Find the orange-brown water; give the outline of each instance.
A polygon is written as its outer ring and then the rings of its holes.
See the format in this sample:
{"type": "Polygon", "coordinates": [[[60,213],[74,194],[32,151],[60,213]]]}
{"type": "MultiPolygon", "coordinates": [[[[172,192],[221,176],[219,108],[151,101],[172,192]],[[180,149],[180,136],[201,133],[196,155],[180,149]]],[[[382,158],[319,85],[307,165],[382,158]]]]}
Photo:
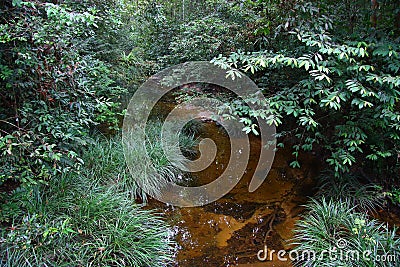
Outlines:
{"type": "MultiPolygon", "coordinates": [[[[249,193],[248,188],[251,179],[257,165],[262,143],[256,136],[250,136],[250,145],[251,149],[250,158],[245,174],[237,185],[226,195],[217,201],[201,207],[185,208],[177,208],[152,200],[149,206],[163,212],[169,223],[173,228],[179,247],[176,258],[176,267],[189,267],[208,266],[212,267],[225,266],[260,267],[277,266],[277,267],[292,266],[290,261],[279,261],[275,252],[271,260],[261,262],[257,257],[257,253],[267,245],[269,254],[272,250],[277,251],[283,249],[289,252],[293,247],[292,242],[296,221],[300,218],[304,205],[315,192],[315,179],[319,172],[320,162],[312,156],[307,154],[300,155],[299,160],[301,164],[301,169],[291,169],[288,164],[295,158],[289,149],[279,149],[276,153],[272,167],[265,181],[255,192],[249,193]]],[[[230,155],[230,143],[239,140],[230,140],[220,126],[209,120],[203,120],[199,138],[209,138],[214,141],[218,149],[214,162],[206,169],[200,172],[192,174],[194,185],[204,185],[214,180],[223,173],[229,161],[230,155]]],[[[378,219],[392,226],[400,227],[400,217],[390,210],[381,210],[373,215],[378,219]]],[[[154,109],[154,116],[161,119],[177,105],[172,98],[168,98],[154,109]]],[[[181,112],[197,112],[192,106],[181,106],[181,112]]]]}
{"type": "MultiPolygon", "coordinates": [[[[257,137],[250,136],[251,151],[250,158],[245,175],[232,191],[217,201],[202,207],[184,208],[169,208],[165,205],[155,201],[151,202],[151,206],[162,210],[173,228],[180,247],[176,259],[176,266],[182,267],[213,266],[291,266],[291,262],[284,262],[276,260],[261,262],[257,257],[257,252],[267,245],[268,249],[273,249],[277,251],[281,249],[290,250],[294,226],[302,210],[302,206],[313,193],[314,183],[313,179],[318,172],[318,163],[310,156],[304,155],[299,158],[303,166],[299,169],[293,169],[289,167],[289,162],[295,158],[286,150],[278,150],[271,170],[265,182],[253,193],[248,193],[248,186],[258,161],[261,143],[257,137]]],[[[198,173],[193,174],[196,185],[205,184],[215,179],[224,171],[230,156],[230,141],[218,125],[211,122],[204,122],[200,136],[213,139],[218,148],[216,159],[208,168],[198,173]]]]}

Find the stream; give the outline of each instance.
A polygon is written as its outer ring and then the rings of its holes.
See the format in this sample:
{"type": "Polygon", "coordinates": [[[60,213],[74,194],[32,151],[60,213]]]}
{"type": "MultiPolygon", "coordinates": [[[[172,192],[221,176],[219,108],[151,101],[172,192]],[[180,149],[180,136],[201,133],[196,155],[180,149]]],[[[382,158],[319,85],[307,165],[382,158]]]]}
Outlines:
{"type": "MultiPolygon", "coordinates": [[[[267,246],[268,250],[273,249],[277,251],[283,249],[289,252],[292,247],[291,241],[295,224],[303,210],[302,206],[314,193],[315,183],[314,179],[319,171],[318,161],[310,155],[300,155],[301,169],[293,169],[289,167],[290,161],[294,159],[289,149],[278,149],[272,167],[265,181],[256,191],[249,193],[248,186],[258,162],[258,156],[260,152],[261,140],[255,136],[250,134],[250,159],[244,175],[237,185],[226,195],[217,201],[201,207],[183,208],[173,207],[154,200],[149,201],[150,208],[155,208],[162,212],[173,227],[174,233],[179,245],[176,258],[176,266],[182,267],[205,266],[292,266],[290,261],[278,261],[275,254],[272,260],[261,262],[257,256],[258,251],[267,246]]],[[[215,143],[218,149],[214,162],[205,170],[191,174],[196,186],[206,184],[212,181],[222,174],[230,156],[230,140],[221,127],[212,121],[207,120],[203,122],[198,138],[211,138],[215,143]]],[[[173,105],[171,103],[169,108],[162,104],[163,113],[171,109],[173,105]]],[[[183,112],[190,112],[190,107],[184,108],[183,112]]]]}

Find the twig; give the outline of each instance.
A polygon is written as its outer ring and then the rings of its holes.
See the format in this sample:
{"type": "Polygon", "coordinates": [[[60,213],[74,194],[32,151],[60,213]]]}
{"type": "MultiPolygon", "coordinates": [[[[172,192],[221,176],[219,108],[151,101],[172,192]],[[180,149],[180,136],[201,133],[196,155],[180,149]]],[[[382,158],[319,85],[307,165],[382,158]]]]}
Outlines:
{"type": "Polygon", "coordinates": [[[269,222],[268,226],[269,226],[268,230],[265,235],[264,240],[264,245],[266,242],[267,238],[268,238],[270,233],[273,231],[272,226],[273,228],[273,223],[276,217],[277,212],[276,209],[275,209],[273,213],[269,216],[269,222]]]}

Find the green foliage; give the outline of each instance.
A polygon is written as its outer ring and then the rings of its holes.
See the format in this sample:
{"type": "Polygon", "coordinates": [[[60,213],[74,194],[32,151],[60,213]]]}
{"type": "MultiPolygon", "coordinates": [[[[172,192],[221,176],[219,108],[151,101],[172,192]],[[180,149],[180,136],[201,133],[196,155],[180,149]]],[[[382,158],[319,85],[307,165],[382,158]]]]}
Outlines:
{"type": "Polygon", "coordinates": [[[117,192],[124,192],[129,195],[133,200],[137,197],[145,198],[135,181],[129,172],[125,159],[120,135],[116,135],[108,139],[102,136],[97,137],[92,145],[83,151],[82,155],[82,159],[85,163],[84,168],[81,173],[89,178],[94,183],[104,186],[112,187],[117,192]]]}
{"type": "Polygon", "coordinates": [[[20,187],[8,193],[4,192],[0,193],[0,222],[4,224],[11,224],[14,220],[18,221],[27,213],[33,213],[40,209],[36,204],[41,201],[41,198],[39,189],[43,185],[33,185],[28,188],[24,187],[20,187]]]}
{"type": "Polygon", "coordinates": [[[317,195],[322,196],[328,200],[331,200],[335,202],[346,203],[350,206],[354,207],[355,209],[363,212],[374,211],[378,207],[382,206],[384,195],[376,185],[370,184],[363,184],[359,181],[360,178],[353,174],[346,173],[339,176],[335,176],[333,171],[327,171],[321,175],[320,180],[319,178],[320,186],[317,195]]]}
{"type": "MultiPolygon", "coordinates": [[[[130,191],[126,189],[127,177],[117,176],[119,167],[113,161],[121,162],[122,152],[113,150],[115,143],[105,141],[97,143],[96,151],[105,151],[100,157],[96,156],[91,165],[84,167],[80,175],[68,173],[53,179],[49,186],[31,187],[29,191],[23,188],[16,190],[9,200],[15,206],[7,205],[8,210],[2,210],[2,220],[11,221],[11,227],[1,229],[0,254],[0,262],[6,266],[147,266],[168,266],[172,260],[174,242],[169,228],[161,218],[151,210],[143,210],[135,204],[130,191]],[[98,162],[96,166],[92,166],[94,162],[98,162]]],[[[83,156],[86,160],[94,155],[87,151],[83,156]]],[[[128,176],[126,172],[120,174],[128,176]]]]}
{"type": "Polygon", "coordinates": [[[89,45],[92,39],[100,38],[98,30],[106,31],[99,22],[105,21],[100,11],[89,5],[77,7],[67,2],[60,5],[38,1],[14,1],[11,3],[2,3],[0,27],[5,34],[0,41],[0,79],[1,93],[0,122],[1,126],[0,139],[1,166],[0,177],[0,184],[7,179],[13,179],[27,186],[46,182],[57,174],[78,170],[83,162],[79,157],[79,149],[91,140],[88,136],[89,128],[99,122],[116,127],[120,113],[120,104],[116,101],[125,91],[115,82],[115,73],[110,64],[99,57],[98,48],[89,45]]]}
{"type": "Polygon", "coordinates": [[[167,182],[178,182],[182,181],[184,171],[187,167],[188,160],[185,155],[191,155],[195,154],[198,143],[193,135],[187,135],[174,130],[172,125],[164,125],[160,122],[150,122],[146,125],[145,140],[142,140],[141,136],[137,132],[133,131],[125,136],[123,140],[128,166],[131,174],[134,175],[137,182],[144,191],[152,195],[159,195],[161,189],[165,186],[167,182]],[[161,128],[165,131],[165,135],[161,135],[161,128]],[[164,152],[168,150],[168,155],[164,152]]]}
{"type": "Polygon", "coordinates": [[[163,181],[178,181],[185,174],[182,170],[186,165],[187,159],[183,157],[173,157],[171,163],[171,158],[168,158],[163,149],[161,141],[174,140],[171,138],[177,138],[180,143],[166,149],[170,152],[180,150],[186,156],[192,156],[197,153],[196,149],[198,142],[194,137],[194,133],[190,132],[188,129],[186,133],[175,133],[174,136],[168,135],[161,139],[161,132],[162,123],[158,121],[148,123],[146,134],[146,151],[141,147],[137,136],[133,135],[133,139],[129,143],[133,148],[131,152],[135,160],[133,162],[135,171],[129,172],[125,158],[122,143],[121,136],[117,135],[108,139],[103,137],[99,138],[83,152],[82,159],[85,163],[85,168],[81,170],[81,173],[100,185],[107,186],[118,192],[124,192],[130,195],[132,199],[139,198],[146,203],[147,197],[144,191],[149,190],[152,192],[158,190],[163,185],[163,181]],[[143,181],[154,181],[154,186],[143,191],[136,180],[143,181]],[[153,177],[148,169],[150,164],[157,175],[153,177]],[[147,163],[145,159],[151,160],[147,163]],[[144,156],[148,154],[148,158],[144,156]]]}
{"type": "Polygon", "coordinates": [[[182,25],[180,30],[182,34],[174,36],[173,40],[170,46],[172,54],[177,60],[177,62],[184,62],[190,60],[204,60],[206,56],[218,55],[221,51],[221,46],[226,45],[225,42],[229,41],[234,43],[235,40],[231,37],[236,29],[235,25],[232,25],[223,21],[217,17],[207,17],[200,20],[194,20],[182,25]]]}
{"type": "Polygon", "coordinates": [[[392,204],[396,205],[400,205],[400,189],[396,188],[393,188],[391,191],[387,192],[385,192],[385,195],[388,196],[392,203],[392,204]]]}
{"type": "Polygon", "coordinates": [[[187,61],[204,60],[208,60],[218,55],[227,51],[233,51],[237,49],[252,49],[251,34],[244,23],[240,18],[246,19],[247,25],[256,18],[249,17],[246,9],[236,9],[232,4],[215,1],[215,3],[207,3],[211,6],[218,5],[220,9],[225,8],[225,13],[215,11],[211,14],[197,16],[189,21],[182,24],[174,35],[169,46],[170,52],[170,62],[175,63],[179,63],[187,61]]]}
{"type": "Polygon", "coordinates": [[[295,242],[298,246],[295,249],[299,257],[294,265],[299,266],[387,266],[396,266],[396,263],[399,259],[399,246],[400,240],[396,235],[394,230],[390,230],[383,224],[379,224],[376,220],[370,219],[364,214],[355,212],[348,204],[331,200],[327,201],[323,197],[321,201],[313,200],[308,206],[309,212],[303,219],[298,222],[298,227],[295,231],[295,242]],[[312,252],[314,256],[308,257],[308,252],[312,252]],[[384,256],[387,260],[381,260],[384,256]]]}
{"type": "MultiPolygon", "coordinates": [[[[253,52],[234,52],[227,56],[221,55],[213,60],[215,64],[227,70],[227,76],[233,79],[240,79],[240,71],[249,72],[257,76],[268,98],[265,103],[260,103],[260,110],[240,110],[244,117],[264,117],[268,123],[277,125],[283,130],[278,136],[290,136],[295,143],[293,153],[297,156],[300,150],[308,151],[317,147],[322,147],[326,153],[325,161],[335,170],[337,176],[344,172],[348,172],[353,165],[362,161],[371,161],[381,167],[386,164],[395,164],[399,147],[400,116],[398,106],[400,79],[398,75],[400,63],[400,48],[398,40],[394,40],[390,34],[378,37],[371,34],[366,38],[360,38],[361,33],[356,36],[344,36],[339,32],[342,28],[333,27],[337,22],[330,14],[329,4],[320,6],[300,1],[293,10],[297,16],[295,21],[291,19],[292,13],[288,14],[288,23],[282,26],[287,32],[273,42],[281,47],[277,50],[264,49],[253,52]]],[[[241,105],[236,105],[230,112],[235,113],[241,105]]],[[[251,119],[248,126],[252,125],[251,119]]]]}
{"type": "Polygon", "coordinates": [[[144,60],[139,68],[143,69],[147,66],[153,67],[157,70],[175,64],[196,60],[209,60],[220,53],[241,49],[251,49],[253,45],[252,25],[256,18],[251,10],[242,8],[236,1],[230,2],[219,0],[209,0],[200,2],[194,1],[153,1],[139,2],[134,13],[135,20],[132,24],[135,30],[133,37],[136,48],[130,52],[133,57],[144,60]]]}

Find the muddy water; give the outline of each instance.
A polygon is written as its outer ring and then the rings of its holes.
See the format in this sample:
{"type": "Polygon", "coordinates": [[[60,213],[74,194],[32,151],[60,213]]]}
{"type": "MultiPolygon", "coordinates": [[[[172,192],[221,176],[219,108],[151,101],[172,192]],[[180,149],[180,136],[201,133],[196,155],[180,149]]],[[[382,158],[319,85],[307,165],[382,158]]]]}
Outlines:
{"type": "MultiPolygon", "coordinates": [[[[289,151],[285,150],[277,151],[272,168],[266,180],[255,192],[249,193],[248,186],[257,164],[261,143],[257,136],[250,136],[251,152],[249,162],[244,176],[232,191],[217,201],[202,207],[186,208],[172,208],[155,201],[151,202],[151,206],[162,210],[173,227],[180,247],[176,259],[176,267],[218,266],[292,266],[290,262],[278,261],[275,254],[273,260],[261,262],[257,257],[257,252],[267,246],[268,251],[285,249],[290,252],[294,226],[302,210],[302,206],[313,193],[314,183],[313,179],[318,172],[318,164],[311,156],[303,155],[299,158],[302,165],[302,169],[293,169],[288,166],[293,157],[289,151]]],[[[221,127],[212,122],[203,122],[199,136],[201,138],[210,138],[216,143],[218,150],[215,160],[208,168],[192,175],[195,185],[206,184],[216,179],[224,170],[229,160],[230,154],[230,140],[221,127]]]]}

